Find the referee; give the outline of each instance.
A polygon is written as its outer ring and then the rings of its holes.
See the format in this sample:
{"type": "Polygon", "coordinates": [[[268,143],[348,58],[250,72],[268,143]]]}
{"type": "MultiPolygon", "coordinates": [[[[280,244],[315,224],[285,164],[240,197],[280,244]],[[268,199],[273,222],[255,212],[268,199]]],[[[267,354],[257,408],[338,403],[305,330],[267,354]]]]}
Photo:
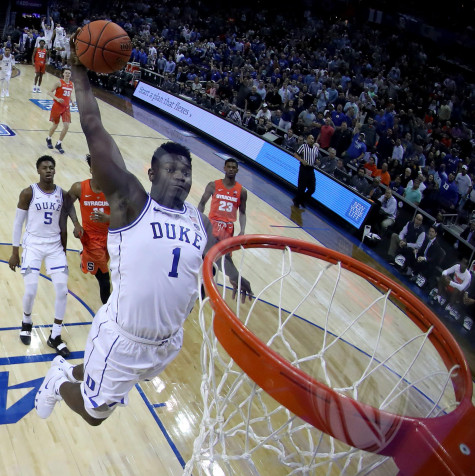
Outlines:
{"type": "Polygon", "coordinates": [[[300,166],[299,170],[297,195],[293,200],[294,206],[298,208],[301,206],[305,208],[305,202],[312,196],[315,191],[316,183],[314,170],[314,166],[318,166],[320,162],[318,159],[319,155],[319,149],[318,144],[315,144],[314,136],[310,134],[307,137],[307,142],[301,145],[294,155],[294,157],[300,161],[300,166]]]}

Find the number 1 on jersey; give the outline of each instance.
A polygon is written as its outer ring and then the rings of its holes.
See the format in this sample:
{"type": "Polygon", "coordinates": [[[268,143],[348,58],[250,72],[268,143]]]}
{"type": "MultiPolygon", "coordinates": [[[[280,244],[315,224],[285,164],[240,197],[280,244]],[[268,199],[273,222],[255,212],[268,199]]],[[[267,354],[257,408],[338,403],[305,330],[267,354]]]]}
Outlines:
{"type": "Polygon", "coordinates": [[[177,278],[178,276],[178,271],[177,273],[179,259],[180,259],[181,248],[178,247],[173,249],[172,254],[173,252],[173,261],[171,270],[167,276],[177,278]]]}

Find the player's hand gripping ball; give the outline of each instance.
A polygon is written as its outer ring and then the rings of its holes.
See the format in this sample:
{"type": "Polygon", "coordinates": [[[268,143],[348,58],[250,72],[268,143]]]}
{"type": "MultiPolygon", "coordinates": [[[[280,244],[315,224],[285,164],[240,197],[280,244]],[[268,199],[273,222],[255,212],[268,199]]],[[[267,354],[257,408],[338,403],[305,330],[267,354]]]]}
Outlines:
{"type": "Polygon", "coordinates": [[[122,69],[130,59],[132,48],[131,40],[125,31],[118,24],[105,20],[99,20],[87,24],[78,32],[75,41],[75,50],[80,62],[89,69],[99,73],[111,73],[122,69]]]}

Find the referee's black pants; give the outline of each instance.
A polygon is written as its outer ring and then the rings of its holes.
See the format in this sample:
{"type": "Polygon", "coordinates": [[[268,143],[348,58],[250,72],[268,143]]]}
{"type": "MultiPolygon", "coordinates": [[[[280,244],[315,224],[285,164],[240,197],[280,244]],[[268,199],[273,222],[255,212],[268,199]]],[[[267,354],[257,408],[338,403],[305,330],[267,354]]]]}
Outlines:
{"type": "Polygon", "coordinates": [[[304,205],[306,201],[308,201],[315,191],[316,185],[316,181],[315,176],[314,167],[306,165],[300,164],[298,179],[298,185],[297,194],[293,201],[296,206],[304,205]]]}

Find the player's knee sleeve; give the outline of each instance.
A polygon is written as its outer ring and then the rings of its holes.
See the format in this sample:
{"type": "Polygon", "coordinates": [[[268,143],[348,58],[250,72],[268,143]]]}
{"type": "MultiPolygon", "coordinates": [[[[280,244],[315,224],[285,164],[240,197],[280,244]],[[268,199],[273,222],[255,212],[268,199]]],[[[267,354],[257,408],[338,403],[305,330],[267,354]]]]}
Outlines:
{"type": "Polygon", "coordinates": [[[25,289],[23,297],[23,310],[25,314],[31,314],[33,306],[34,300],[36,296],[38,284],[39,274],[35,272],[26,272],[24,275],[24,287],[25,289]]]}
{"type": "Polygon", "coordinates": [[[66,308],[67,297],[68,293],[68,289],[67,285],[68,275],[67,271],[62,271],[64,272],[52,273],[51,277],[55,290],[56,295],[55,302],[55,319],[63,320],[66,308]]]}

